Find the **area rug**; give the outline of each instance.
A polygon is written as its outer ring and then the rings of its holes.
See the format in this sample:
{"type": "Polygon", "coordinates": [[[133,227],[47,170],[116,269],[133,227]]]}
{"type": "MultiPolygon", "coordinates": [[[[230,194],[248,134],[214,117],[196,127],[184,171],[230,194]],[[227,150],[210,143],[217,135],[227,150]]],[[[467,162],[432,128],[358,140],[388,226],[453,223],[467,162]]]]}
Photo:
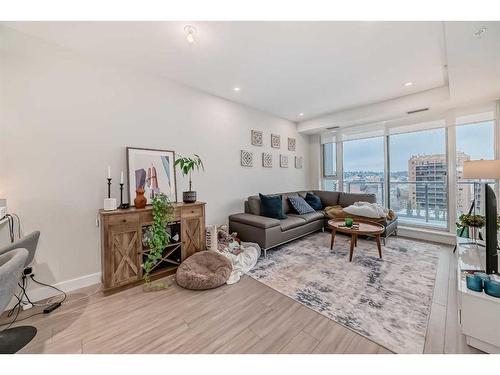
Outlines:
{"type": "Polygon", "coordinates": [[[396,353],[423,353],[427,326],[431,307],[438,260],[438,252],[447,246],[396,237],[392,237],[387,240],[387,246],[382,247],[383,259],[379,259],[375,241],[371,239],[358,239],[358,245],[354,252],[353,260],[349,263],[349,236],[337,235],[335,240],[334,251],[330,252],[331,233],[316,233],[267,252],[267,258],[261,257],[255,268],[248,273],[251,277],[309,307],[314,310],[396,353]]]}

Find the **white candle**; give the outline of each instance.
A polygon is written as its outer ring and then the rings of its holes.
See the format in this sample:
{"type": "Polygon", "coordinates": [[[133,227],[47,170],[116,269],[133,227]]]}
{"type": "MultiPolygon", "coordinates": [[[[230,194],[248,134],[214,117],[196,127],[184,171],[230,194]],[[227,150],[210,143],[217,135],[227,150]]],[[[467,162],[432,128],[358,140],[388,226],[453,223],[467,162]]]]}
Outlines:
{"type": "Polygon", "coordinates": [[[120,182],[122,185],[124,182],[124,176],[123,171],[121,171],[120,182]]]}
{"type": "Polygon", "coordinates": [[[111,179],[111,168],[109,165],[107,171],[108,175],[108,179],[111,179]]]}

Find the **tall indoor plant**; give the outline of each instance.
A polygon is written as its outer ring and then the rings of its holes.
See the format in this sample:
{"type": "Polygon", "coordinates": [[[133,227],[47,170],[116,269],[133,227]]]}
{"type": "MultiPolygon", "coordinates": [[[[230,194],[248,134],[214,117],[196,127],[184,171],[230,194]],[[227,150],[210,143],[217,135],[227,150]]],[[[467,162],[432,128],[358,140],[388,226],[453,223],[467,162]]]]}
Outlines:
{"type": "Polygon", "coordinates": [[[167,224],[174,220],[174,208],[168,197],[163,192],[152,197],[152,207],[153,223],[148,229],[146,234],[148,250],[147,257],[142,266],[144,271],[143,275],[147,290],[158,289],[163,289],[168,286],[164,283],[159,283],[152,286],[151,279],[151,273],[162,258],[164,250],[170,243],[171,237],[167,229],[167,224]]]}
{"type": "Polygon", "coordinates": [[[188,203],[192,203],[196,201],[196,191],[192,191],[192,182],[191,175],[194,170],[200,171],[200,169],[204,171],[204,166],[202,161],[200,157],[196,154],[194,154],[193,157],[180,157],[176,160],[174,165],[180,167],[183,176],[189,176],[189,191],[183,192],[183,202],[188,203]]]}

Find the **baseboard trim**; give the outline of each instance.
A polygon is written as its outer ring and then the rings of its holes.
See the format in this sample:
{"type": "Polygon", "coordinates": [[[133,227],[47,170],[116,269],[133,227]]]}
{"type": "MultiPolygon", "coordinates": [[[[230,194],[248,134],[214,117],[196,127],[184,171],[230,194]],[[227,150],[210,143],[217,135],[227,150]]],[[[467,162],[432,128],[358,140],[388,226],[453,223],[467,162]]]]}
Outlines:
{"type": "Polygon", "coordinates": [[[435,231],[427,229],[415,228],[402,226],[398,226],[397,233],[401,236],[416,239],[428,241],[450,245],[456,245],[456,236],[452,233],[441,231],[435,231]]]}
{"type": "MultiPolygon", "coordinates": [[[[53,286],[67,293],[85,287],[97,284],[101,282],[101,272],[91,274],[54,284],[53,286]]],[[[28,295],[31,301],[35,302],[49,298],[54,296],[60,294],[58,291],[52,288],[44,286],[28,290],[28,295]]],[[[14,307],[16,299],[14,297],[7,307],[7,309],[14,307]]],[[[30,282],[31,287],[38,285],[31,281],[30,282]]],[[[39,281],[45,282],[43,279],[39,281]]]]}

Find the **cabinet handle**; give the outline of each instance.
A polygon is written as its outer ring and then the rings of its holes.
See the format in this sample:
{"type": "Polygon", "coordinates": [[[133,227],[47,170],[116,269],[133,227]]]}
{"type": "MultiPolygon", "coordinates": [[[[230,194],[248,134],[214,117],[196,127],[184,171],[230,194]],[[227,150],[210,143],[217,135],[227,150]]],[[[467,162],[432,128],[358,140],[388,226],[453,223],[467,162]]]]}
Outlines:
{"type": "Polygon", "coordinates": [[[127,220],[125,219],[123,219],[122,222],[126,223],[127,220]]]}

